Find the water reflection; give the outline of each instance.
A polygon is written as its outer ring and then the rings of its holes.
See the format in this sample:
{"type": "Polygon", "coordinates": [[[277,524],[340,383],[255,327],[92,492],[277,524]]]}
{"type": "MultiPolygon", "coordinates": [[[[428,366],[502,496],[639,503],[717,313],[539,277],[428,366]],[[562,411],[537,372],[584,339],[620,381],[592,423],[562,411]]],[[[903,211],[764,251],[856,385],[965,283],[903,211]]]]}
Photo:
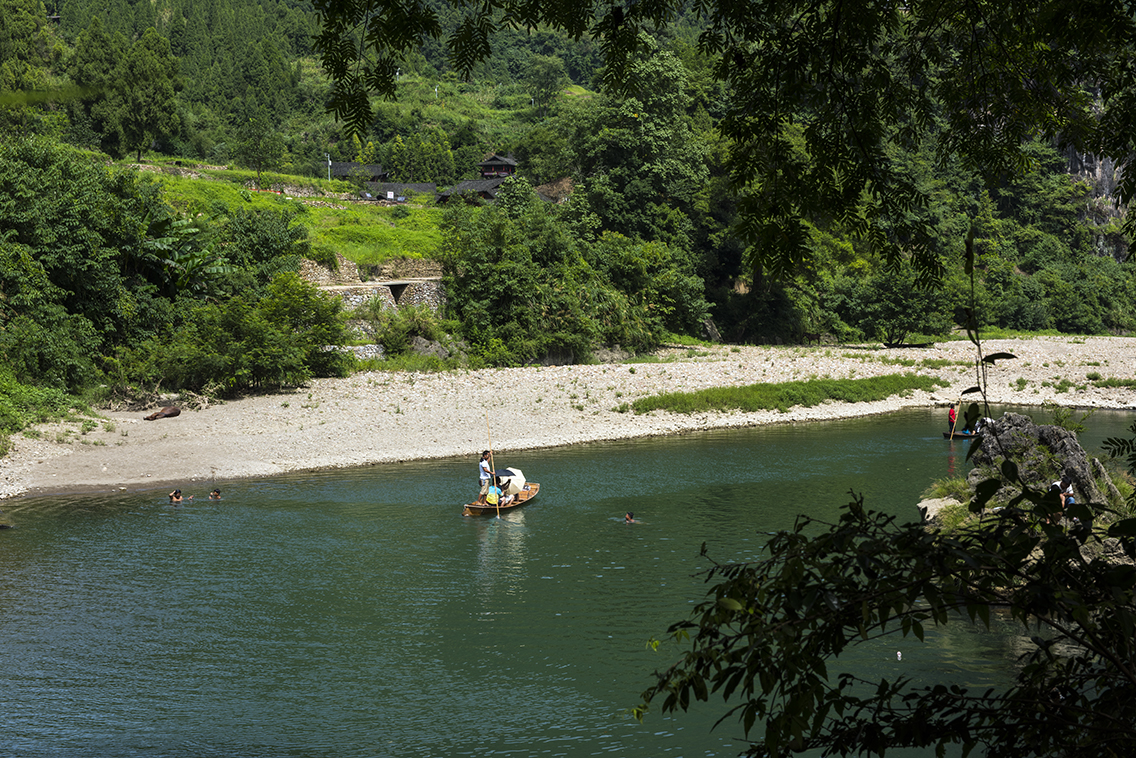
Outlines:
{"type": "Polygon", "coordinates": [[[478,569],[475,581],[481,595],[488,596],[501,592],[508,595],[519,595],[526,584],[526,529],[523,510],[514,509],[498,517],[468,517],[477,533],[478,550],[478,569]]]}

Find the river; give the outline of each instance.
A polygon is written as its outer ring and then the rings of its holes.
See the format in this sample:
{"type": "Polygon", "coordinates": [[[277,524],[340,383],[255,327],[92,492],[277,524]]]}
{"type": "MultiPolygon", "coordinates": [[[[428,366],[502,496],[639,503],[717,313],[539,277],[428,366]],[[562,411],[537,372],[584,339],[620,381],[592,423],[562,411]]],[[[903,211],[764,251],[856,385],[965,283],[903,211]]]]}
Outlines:
{"type": "MultiPolygon", "coordinates": [[[[767,532],[790,527],[798,514],[833,519],[854,489],[874,508],[915,520],[918,497],[933,479],[965,471],[966,443],[942,440],[943,411],[913,410],[864,419],[706,433],[509,454],[496,463],[518,466],[543,489],[532,505],[505,518],[462,518],[459,504],[475,493],[476,459],[441,460],[221,484],[224,500],[209,502],[203,484],[192,502],[174,509],[162,491],[23,500],[0,504],[18,528],[0,533],[0,701],[5,755],[117,758],[448,756],[735,756],[744,744],[734,721],[711,728],[724,709],[718,700],[670,718],[653,711],[641,725],[626,715],[657,669],[677,659],[679,649],[665,644],[654,653],[644,643],[687,614],[706,589],[697,575],[703,541],[718,561],[758,557],[767,532]],[[622,523],[629,510],[640,523],[622,523]]],[[[978,632],[959,625],[921,645],[911,639],[857,654],[869,674],[980,684],[1004,682],[1012,668],[1012,632],[978,632]]],[[[1097,413],[1081,441],[1096,452],[1102,438],[1126,433],[1132,414],[1097,413]]]]}

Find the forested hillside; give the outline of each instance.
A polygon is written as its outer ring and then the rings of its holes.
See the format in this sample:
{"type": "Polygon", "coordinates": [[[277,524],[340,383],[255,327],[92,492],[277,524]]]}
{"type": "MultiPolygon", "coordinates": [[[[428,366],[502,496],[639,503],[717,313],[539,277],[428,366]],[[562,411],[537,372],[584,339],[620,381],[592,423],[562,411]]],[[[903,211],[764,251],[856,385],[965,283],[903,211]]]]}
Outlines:
{"type": "MultiPolygon", "coordinates": [[[[947,113],[911,125],[921,139],[894,139],[886,145],[892,180],[930,199],[885,214],[865,200],[857,215],[828,213],[788,183],[777,201],[811,209],[802,230],[784,230],[808,252],[774,277],[738,210],[759,201],[729,169],[739,144],[722,126],[741,95],[719,75],[720,57],[699,50],[697,23],[682,15],[644,40],[616,87],[607,80],[597,40],[545,29],[495,31],[486,57],[460,77],[449,52],[429,40],[390,72],[393,98],[374,98],[362,138],[351,138],[327,110],[333,90],[313,51],[319,20],[309,2],[52,0],[0,0],[0,129],[5,137],[0,227],[5,253],[1,342],[20,381],[74,389],[115,374],[114,386],[249,387],[347,368],[319,363],[306,347],[268,371],[201,359],[214,329],[240,344],[246,319],[282,315],[265,304],[276,274],[295,270],[300,256],[382,259],[362,246],[384,246],[380,238],[331,228],[364,220],[360,214],[315,218],[300,203],[266,207],[242,196],[152,182],[104,162],[179,162],[255,170],[231,176],[238,185],[281,183],[280,174],[326,179],[329,160],[383,165],[391,181],[452,184],[477,176],[477,165],[490,151],[515,156],[521,180],[496,207],[451,207],[446,213],[409,210],[418,226],[412,252],[444,262],[452,295],[445,330],[467,341],[477,361],[520,364],[552,354],[583,359],[602,343],[646,350],[675,332],[742,342],[798,342],[806,339],[903,341],[913,335],[944,335],[963,322],[972,297],[960,254],[969,233],[978,253],[977,319],[987,327],[1079,333],[1129,333],[1136,325],[1136,281],[1114,199],[1116,168],[1042,138],[1024,140],[1029,171],[1006,173],[994,183],[972,164],[944,159],[937,146],[952,139],[947,113]],[[941,275],[930,289],[916,286],[917,270],[903,262],[904,243],[941,275]],[[47,195],[69,198],[82,233],[67,225],[47,195]],[[519,289],[538,294],[540,319],[508,298],[519,289]],[[531,188],[552,184],[564,205],[535,205],[531,188]],[[159,343],[185,348],[177,360],[159,343]],[[50,339],[33,331],[57,323],[50,339]],[[869,218],[882,232],[862,234],[869,218]],[[486,280],[499,292],[487,304],[486,280]]],[[[810,167],[809,134],[791,126],[782,137],[796,165],[810,167]]],[[[447,3],[434,1],[443,39],[460,31],[461,15],[447,3]]],[[[375,222],[410,227],[405,215],[375,222]]],[[[286,317],[271,328],[290,330],[286,317]]]]}

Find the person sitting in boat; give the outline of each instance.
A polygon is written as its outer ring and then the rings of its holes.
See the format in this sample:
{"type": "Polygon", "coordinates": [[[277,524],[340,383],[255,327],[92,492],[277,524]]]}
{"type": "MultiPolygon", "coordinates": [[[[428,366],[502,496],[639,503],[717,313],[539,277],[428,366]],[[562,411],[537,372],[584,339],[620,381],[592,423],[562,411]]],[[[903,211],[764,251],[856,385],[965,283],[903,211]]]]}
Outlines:
{"type": "Polygon", "coordinates": [[[478,465],[480,490],[476,503],[483,505],[487,503],[487,496],[491,481],[495,474],[490,468],[490,450],[485,450],[482,454],[478,465]]]}
{"type": "Polygon", "coordinates": [[[503,505],[503,492],[496,482],[494,482],[488,486],[486,496],[486,503],[489,505],[503,505]]]}

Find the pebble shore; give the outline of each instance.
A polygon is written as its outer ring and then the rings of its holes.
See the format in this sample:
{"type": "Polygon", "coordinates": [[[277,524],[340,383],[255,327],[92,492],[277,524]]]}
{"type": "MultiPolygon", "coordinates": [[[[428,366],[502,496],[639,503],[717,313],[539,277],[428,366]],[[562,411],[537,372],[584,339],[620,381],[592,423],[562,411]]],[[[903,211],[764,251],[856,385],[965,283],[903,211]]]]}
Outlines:
{"type": "MultiPolygon", "coordinates": [[[[496,451],[513,451],[605,440],[676,434],[705,429],[789,423],[877,414],[914,406],[946,405],[976,383],[974,346],[966,341],[950,341],[923,348],[882,349],[877,345],[856,346],[664,348],[655,355],[657,362],[493,369],[432,374],[369,372],[342,379],[321,379],[295,390],[229,401],[167,419],[145,422],[142,412],[103,412],[95,428],[81,434],[78,423],[51,423],[12,437],[12,451],[0,461],[0,497],[157,488],[172,483],[184,486],[309,470],[342,468],[418,459],[476,455],[487,446],[487,416],[496,451]],[[951,386],[873,403],[831,403],[781,412],[680,414],[657,412],[640,415],[625,409],[636,398],[675,391],[821,378],[859,378],[905,372],[940,377],[951,386]]],[[[984,342],[984,354],[1011,353],[1017,358],[999,361],[987,371],[991,403],[1041,406],[1047,401],[1074,408],[1136,409],[1136,389],[1095,387],[1089,377],[1132,379],[1136,373],[1136,338],[1061,336],[984,342]]]]}

